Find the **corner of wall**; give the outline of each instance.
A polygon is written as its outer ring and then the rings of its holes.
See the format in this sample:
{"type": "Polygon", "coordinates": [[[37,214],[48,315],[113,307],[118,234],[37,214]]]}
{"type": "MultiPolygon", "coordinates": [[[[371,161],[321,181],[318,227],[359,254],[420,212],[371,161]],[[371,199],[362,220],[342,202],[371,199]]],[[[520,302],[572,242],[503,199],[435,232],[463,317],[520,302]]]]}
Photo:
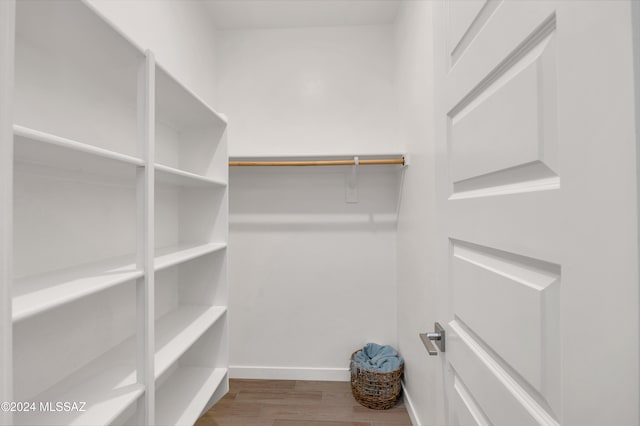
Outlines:
{"type": "Polygon", "coordinates": [[[396,19],[395,44],[396,63],[395,76],[396,105],[401,121],[401,140],[411,158],[411,165],[405,170],[401,191],[402,200],[398,207],[397,248],[397,329],[398,347],[405,360],[405,380],[403,384],[406,405],[414,425],[433,424],[436,417],[436,396],[432,390],[436,387],[434,383],[440,373],[440,363],[430,360],[417,335],[435,321],[435,308],[432,300],[435,269],[435,255],[432,243],[435,231],[434,133],[433,76],[434,65],[431,2],[402,1],[396,19]]]}

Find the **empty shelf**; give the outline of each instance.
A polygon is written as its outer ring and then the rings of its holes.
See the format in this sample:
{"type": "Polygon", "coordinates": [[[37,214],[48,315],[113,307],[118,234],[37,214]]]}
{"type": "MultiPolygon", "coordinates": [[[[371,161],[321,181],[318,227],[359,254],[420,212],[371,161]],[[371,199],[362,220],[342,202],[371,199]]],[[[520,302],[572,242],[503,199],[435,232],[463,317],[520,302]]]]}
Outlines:
{"type": "Polygon", "coordinates": [[[201,256],[226,248],[226,244],[222,243],[207,243],[203,244],[194,244],[186,245],[186,244],[157,249],[154,263],[156,272],[178,264],[183,263],[201,256]]]}
{"type": "MultiPolygon", "coordinates": [[[[83,407],[86,411],[54,412],[41,411],[21,413],[15,416],[16,425],[30,425],[28,426],[58,424],[87,426],[92,425],[108,425],[128,408],[135,403],[144,392],[144,385],[135,384],[114,389],[97,391],[92,396],[87,389],[79,387],[72,392],[64,394],[52,394],[46,399],[41,399],[42,404],[50,401],[75,402],[87,402],[83,407]]],[[[36,402],[38,409],[43,410],[40,406],[40,402],[36,402]]],[[[52,410],[50,407],[44,410],[52,410]]],[[[88,386],[92,388],[93,384],[88,386]]]]}
{"type": "Polygon", "coordinates": [[[84,143],[79,142],[32,129],[17,125],[14,125],[13,129],[15,138],[15,157],[18,162],[42,165],[60,169],[78,171],[98,175],[103,175],[113,177],[135,177],[135,166],[144,166],[144,161],[138,158],[84,143]]]}
{"type": "Polygon", "coordinates": [[[43,312],[114,286],[142,277],[144,273],[136,268],[131,256],[126,256],[41,274],[20,278],[15,281],[13,303],[13,321],[19,321],[43,312]]]}
{"type": "Polygon", "coordinates": [[[129,339],[73,373],[49,389],[32,399],[38,409],[40,403],[63,401],[76,402],[86,402],[83,412],[55,412],[39,411],[20,414],[14,417],[17,425],[44,425],[55,424],[78,425],[102,425],[109,424],[137,401],[144,391],[144,386],[136,382],[134,361],[135,357],[135,339],[129,339]]]}
{"type": "Polygon", "coordinates": [[[158,319],[156,323],[156,340],[155,373],[156,379],[164,373],[219,319],[226,313],[226,307],[215,306],[181,305],[178,308],[158,319]]]}
{"type": "Polygon", "coordinates": [[[190,425],[195,423],[213,394],[223,381],[227,372],[225,368],[186,367],[180,366],[157,392],[156,411],[156,423],[164,425],[190,425]]]}
{"type": "Polygon", "coordinates": [[[156,63],[156,121],[170,123],[174,129],[193,129],[207,127],[216,129],[220,137],[227,125],[227,121],[225,117],[212,108],[197,95],[174,77],[161,65],[156,63]]]}
{"type": "Polygon", "coordinates": [[[159,164],[156,164],[155,169],[155,178],[157,183],[160,184],[190,187],[208,187],[215,186],[224,187],[227,185],[225,182],[211,178],[186,171],[159,164]]]}

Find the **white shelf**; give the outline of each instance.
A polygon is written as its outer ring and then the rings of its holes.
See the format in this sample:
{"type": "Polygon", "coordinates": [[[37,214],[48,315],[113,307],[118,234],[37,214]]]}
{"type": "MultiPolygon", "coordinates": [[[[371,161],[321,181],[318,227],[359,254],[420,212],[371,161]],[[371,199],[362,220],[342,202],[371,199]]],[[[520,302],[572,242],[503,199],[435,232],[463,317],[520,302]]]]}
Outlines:
{"type": "Polygon", "coordinates": [[[16,425],[30,425],[28,426],[57,424],[74,425],[103,425],[110,424],[137,401],[144,392],[144,386],[136,382],[134,361],[135,357],[135,342],[133,338],[126,341],[80,369],[33,399],[39,409],[39,402],[57,401],[86,402],[85,412],[46,412],[22,413],[15,417],[16,425]]]}
{"type": "MultiPolygon", "coordinates": [[[[134,256],[130,255],[51,272],[16,279],[14,287],[13,308],[13,321],[17,322],[109,288],[144,276],[143,271],[137,269],[134,260],[134,256]]],[[[214,243],[173,246],[157,250],[155,261],[155,270],[158,271],[196,258],[226,248],[226,244],[214,243]]]]}
{"type": "MultiPolygon", "coordinates": [[[[26,425],[30,426],[59,424],[84,426],[109,424],[113,421],[128,408],[133,405],[144,392],[144,386],[137,384],[115,388],[108,391],[103,391],[92,395],[89,388],[93,389],[97,384],[87,384],[87,390],[80,387],[71,392],[65,394],[53,393],[46,397],[41,399],[42,402],[53,401],[81,401],[86,403],[84,412],[50,412],[22,413],[14,416],[17,425],[26,425]]],[[[39,401],[36,406],[39,410],[39,401]]]]}
{"type": "Polygon", "coordinates": [[[156,321],[156,340],[155,373],[156,378],[161,376],[218,320],[225,314],[227,307],[213,306],[181,305],[178,309],[165,315],[156,321]]]}
{"type": "Polygon", "coordinates": [[[186,244],[156,249],[155,260],[154,259],[155,270],[159,271],[170,267],[220,250],[223,250],[228,246],[223,243],[205,243],[203,244],[186,244]]]}
{"type": "Polygon", "coordinates": [[[141,159],[65,138],[17,125],[13,126],[15,144],[14,157],[17,162],[42,165],[59,169],[80,171],[90,174],[114,177],[135,177],[135,167],[145,165],[141,159]]]}
{"type": "Polygon", "coordinates": [[[182,366],[177,369],[163,386],[158,390],[156,405],[156,425],[193,425],[201,414],[211,396],[222,383],[227,373],[226,369],[220,368],[184,367],[182,366]]]}
{"type": "Polygon", "coordinates": [[[156,183],[164,185],[171,185],[187,187],[210,187],[212,186],[225,187],[228,185],[225,182],[203,176],[164,165],[156,164],[155,169],[156,183]]]}
{"type": "Polygon", "coordinates": [[[227,124],[226,118],[211,107],[192,91],[177,80],[159,64],[156,64],[156,96],[158,120],[164,122],[170,123],[177,128],[194,128],[214,126],[220,129],[224,129],[227,124]]]}
{"type": "Polygon", "coordinates": [[[14,285],[13,310],[13,321],[17,322],[62,305],[117,285],[142,277],[144,273],[136,268],[131,256],[126,256],[83,265],[76,267],[16,279],[14,285]]]}
{"type": "Polygon", "coordinates": [[[187,186],[226,185],[227,178],[226,168],[227,154],[223,136],[227,125],[225,118],[213,109],[160,66],[156,64],[155,81],[156,85],[155,96],[155,134],[156,146],[155,153],[156,169],[163,172],[157,175],[159,184],[170,184],[187,186]]]}
{"type": "MultiPolygon", "coordinates": [[[[66,160],[71,152],[83,153],[87,155],[85,158],[97,157],[116,161],[137,166],[143,166],[145,162],[141,159],[77,141],[72,140],[18,125],[13,125],[14,136],[25,139],[24,144],[30,143],[33,144],[34,148],[39,150],[46,146],[51,147],[51,152],[55,153],[54,158],[37,153],[32,153],[44,159],[46,163],[66,160]],[[59,149],[54,151],[55,147],[59,149]]],[[[18,146],[24,142],[18,142],[18,146]]]]}

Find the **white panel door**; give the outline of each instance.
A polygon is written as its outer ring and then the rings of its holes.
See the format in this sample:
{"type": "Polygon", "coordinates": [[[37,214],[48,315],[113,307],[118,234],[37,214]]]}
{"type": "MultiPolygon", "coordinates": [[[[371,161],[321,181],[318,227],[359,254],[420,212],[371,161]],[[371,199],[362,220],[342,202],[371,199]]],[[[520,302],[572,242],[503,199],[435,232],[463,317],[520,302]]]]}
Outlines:
{"type": "Polygon", "coordinates": [[[439,314],[447,333],[447,352],[440,354],[445,378],[443,423],[451,425],[638,425],[638,360],[638,271],[634,99],[631,34],[631,5],[629,1],[455,1],[438,2],[435,8],[436,43],[437,175],[439,226],[439,314]]]}

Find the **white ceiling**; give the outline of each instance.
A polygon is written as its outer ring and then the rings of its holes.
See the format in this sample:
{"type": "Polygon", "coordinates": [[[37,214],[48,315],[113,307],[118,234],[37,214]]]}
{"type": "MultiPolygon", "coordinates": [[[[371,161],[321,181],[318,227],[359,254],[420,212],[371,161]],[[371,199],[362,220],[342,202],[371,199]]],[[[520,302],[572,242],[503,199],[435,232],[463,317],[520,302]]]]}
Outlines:
{"type": "Polygon", "coordinates": [[[360,25],[391,23],[394,19],[400,2],[396,0],[205,0],[210,11],[215,25],[220,29],[243,28],[273,28],[296,27],[325,26],[360,25]]]}

